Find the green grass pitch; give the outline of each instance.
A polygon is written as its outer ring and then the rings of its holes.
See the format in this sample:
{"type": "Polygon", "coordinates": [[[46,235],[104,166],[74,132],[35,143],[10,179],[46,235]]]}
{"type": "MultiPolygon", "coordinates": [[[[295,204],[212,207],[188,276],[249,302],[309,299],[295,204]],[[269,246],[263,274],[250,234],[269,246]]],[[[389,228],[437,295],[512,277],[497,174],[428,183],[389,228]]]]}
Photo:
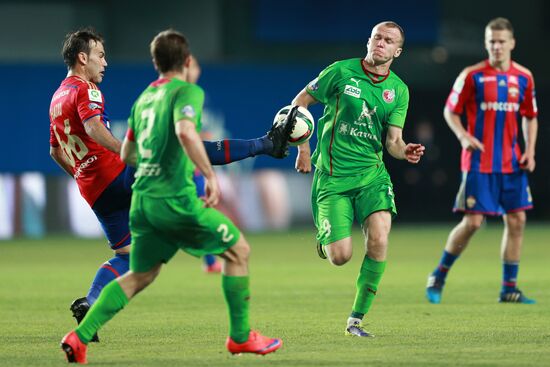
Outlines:
{"type": "MultiPolygon", "coordinates": [[[[203,274],[200,261],[181,252],[164,268],[156,282],[132,301],[130,305],[100,331],[101,344],[91,344],[88,350],[89,363],[100,366],[494,366],[550,366],[550,226],[528,225],[519,277],[519,285],[528,295],[539,302],[535,305],[497,304],[501,273],[499,251],[502,226],[497,222],[492,222],[477,234],[469,248],[451,271],[441,305],[431,305],[423,298],[427,274],[435,267],[451,225],[431,226],[426,225],[410,226],[395,224],[391,235],[387,269],[376,301],[368,317],[368,328],[377,338],[359,339],[344,336],[344,324],[353,303],[355,280],[363,253],[361,232],[355,232],[355,257],[344,267],[335,267],[317,257],[314,247],[313,231],[293,231],[286,233],[252,234],[247,236],[252,245],[251,270],[251,320],[253,327],[268,335],[282,337],[285,345],[277,353],[263,357],[246,355],[233,356],[225,351],[224,343],[227,332],[227,316],[218,275],[203,274]]],[[[42,240],[17,240],[0,242],[0,366],[60,366],[66,363],[59,347],[60,338],[75,325],[67,308],[73,299],[84,295],[97,268],[110,254],[103,240],[85,240],[66,237],[50,237],[42,240]]]]}

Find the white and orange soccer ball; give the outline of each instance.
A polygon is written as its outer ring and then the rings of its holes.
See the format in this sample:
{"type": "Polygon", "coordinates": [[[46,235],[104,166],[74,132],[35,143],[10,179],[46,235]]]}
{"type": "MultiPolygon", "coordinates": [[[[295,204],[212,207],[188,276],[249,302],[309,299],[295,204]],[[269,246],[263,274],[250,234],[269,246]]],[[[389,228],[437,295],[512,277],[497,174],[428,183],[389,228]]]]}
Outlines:
{"type": "MultiPolygon", "coordinates": [[[[289,145],[294,146],[302,144],[306,142],[310,139],[313,134],[315,125],[314,119],[310,112],[306,108],[299,106],[296,118],[296,123],[292,132],[289,139],[289,145]]],[[[291,104],[280,109],[277,113],[274,118],[273,124],[279,124],[284,122],[288,113],[293,106],[291,104]]]]}

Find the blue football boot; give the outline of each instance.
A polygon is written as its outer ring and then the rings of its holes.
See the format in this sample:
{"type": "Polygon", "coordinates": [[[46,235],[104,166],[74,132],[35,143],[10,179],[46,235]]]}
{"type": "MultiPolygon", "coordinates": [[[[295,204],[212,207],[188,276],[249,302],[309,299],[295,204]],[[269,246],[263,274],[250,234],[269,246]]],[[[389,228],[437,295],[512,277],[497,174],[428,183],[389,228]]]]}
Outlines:
{"type": "Polygon", "coordinates": [[[444,284],[443,280],[431,274],[428,278],[426,290],[426,297],[429,302],[433,304],[440,304],[441,302],[442,292],[444,284]]]}

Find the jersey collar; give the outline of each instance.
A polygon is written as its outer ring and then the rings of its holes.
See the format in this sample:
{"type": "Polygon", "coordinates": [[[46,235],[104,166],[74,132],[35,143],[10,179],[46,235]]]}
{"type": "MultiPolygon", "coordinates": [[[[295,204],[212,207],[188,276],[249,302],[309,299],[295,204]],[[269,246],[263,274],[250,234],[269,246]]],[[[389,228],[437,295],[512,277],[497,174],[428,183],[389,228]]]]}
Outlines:
{"type": "Polygon", "coordinates": [[[384,75],[382,74],[377,74],[367,70],[364,65],[364,61],[362,58],[360,61],[361,67],[366,76],[375,84],[380,83],[386,80],[390,74],[391,70],[388,70],[388,73],[384,75]]]}

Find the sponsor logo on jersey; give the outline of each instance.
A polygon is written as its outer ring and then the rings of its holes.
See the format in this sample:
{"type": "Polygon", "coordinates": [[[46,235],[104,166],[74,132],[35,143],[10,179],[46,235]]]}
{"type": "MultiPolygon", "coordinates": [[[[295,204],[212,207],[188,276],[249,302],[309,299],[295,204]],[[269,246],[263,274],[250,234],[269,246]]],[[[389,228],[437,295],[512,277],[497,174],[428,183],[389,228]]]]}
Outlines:
{"type": "Polygon", "coordinates": [[[480,109],[483,111],[498,111],[511,112],[515,112],[519,111],[520,106],[519,103],[511,102],[481,102],[480,105],[480,109]]]}
{"type": "Polygon", "coordinates": [[[344,122],[341,122],[339,126],[338,131],[340,134],[344,134],[344,135],[348,134],[349,130],[349,126],[348,123],[344,122]]]}
{"type": "Polygon", "coordinates": [[[395,95],[395,91],[394,89],[388,90],[390,89],[387,89],[383,91],[382,96],[385,102],[387,103],[391,103],[394,101],[395,95]]]}
{"type": "Polygon", "coordinates": [[[101,106],[95,103],[90,103],[88,106],[89,109],[92,110],[100,109],[101,107],[101,106]]]}
{"type": "Polygon", "coordinates": [[[54,95],[52,99],[52,102],[60,98],[69,94],[70,92],[70,90],[64,90],[54,95]]]}
{"type": "Polygon", "coordinates": [[[181,109],[181,113],[185,116],[191,118],[195,117],[196,115],[195,109],[190,105],[186,105],[181,109]]]}
{"type": "Polygon", "coordinates": [[[479,83],[490,82],[496,82],[497,80],[496,76],[484,76],[486,77],[481,76],[483,77],[479,77],[479,83]]]}
{"type": "Polygon", "coordinates": [[[350,78],[350,80],[356,84],[356,87],[359,87],[359,84],[360,80],[354,78],[350,78]]]}
{"type": "Polygon", "coordinates": [[[361,89],[353,86],[351,85],[346,85],[344,90],[344,94],[352,96],[352,97],[359,98],[361,94],[361,89]]]}
{"type": "Polygon", "coordinates": [[[74,175],[74,178],[77,179],[83,172],[83,171],[98,159],[96,155],[92,155],[94,156],[90,157],[85,161],[80,164],[74,175]]]}
{"type": "Polygon", "coordinates": [[[371,140],[378,141],[378,138],[373,134],[372,133],[360,130],[359,128],[350,126],[351,125],[346,122],[341,122],[339,125],[338,129],[338,133],[342,135],[349,135],[355,137],[363,138],[371,140]]]}
{"type": "Polygon", "coordinates": [[[471,209],[472,208],[476,205],[476,200],[474,196],[468,196],[466,200],[466,203],[467,207],[471,209]]]}
{"type": "Polygon", "coordinates": [[[372,119],[373,115],[375,115],[377,108],[375,105],[373,109],[369,109],[369,108],[365,101],[363,101],[362,107],[362,111],[358,118],[354,123],[358,125],[360,125],[362,121],[366,120],[369,129],[373,129],[373,124],[372,119]]]}
{"type": "Polygon", "coordinates": [[[100,91],[96,89],[88,89],[88,92],[89,100],[93,102],[97,102],[102,103],[102,96],[100,91]]]}
{"type": "Polygon", "coordinates": [[[501,79],[498,84],[499,87],[505,87],[507,86],[507,82],[503,79],[501,79]]]}
{"type": "Polygon", "coordinates": [[[139,103],[147,104],[156,101],[161,100],[165,95],[165,90],[163,89],[159,89],[161,90],[150,92],[144,93],[139,99],[139,103]]]}
{"type": "Polygon", "coordinates": [[[319,87],[318,82],[318,78],[316,78],[310,82],[307,87],[308,90],[314,91],[318,90],[319,87]]]}
{"type": "Polygon", "coordinates": [[[149,177],[153,177],[160,176],[162,169],[159,163],[147,163],[144,162],[140,163],[136,172],[135,174],[135,178],[144,176],[149,177]]]}

